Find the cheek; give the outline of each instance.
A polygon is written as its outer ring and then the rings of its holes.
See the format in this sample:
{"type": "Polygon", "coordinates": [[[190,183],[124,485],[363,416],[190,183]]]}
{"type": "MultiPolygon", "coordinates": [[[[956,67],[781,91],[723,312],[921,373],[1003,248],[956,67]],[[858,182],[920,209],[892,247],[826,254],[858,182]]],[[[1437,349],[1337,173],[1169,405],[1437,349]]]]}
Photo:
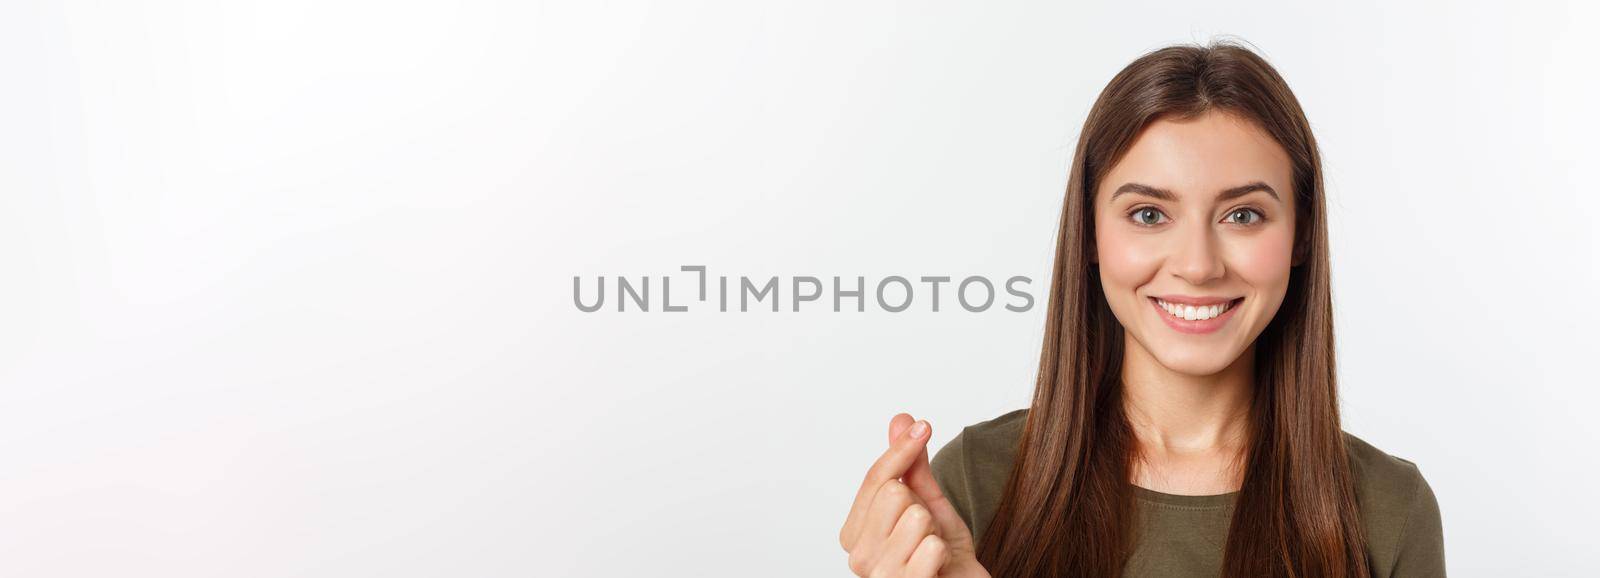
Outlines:
{"type": "Polygon", "coordinates": [[[1262,232],[1258,235],[1242,241],[1235,248],[1234,271],[1248,283],[1262,291],[1283,292],[1286,288],[1291,272],[1293,231],[1286,227],[1262,232]]]}
{"type": "Polygon", "coordinates": [[[1114,230],[1097,232],[1098,255],[1102,284],[1108,289],[1107,298],[1115,300],[1124,297],[1121,293],[1141,286],[1154,276],[1161,266],[1163,255],[1163,249],[1156,236],[1131,234],[1114,230]]]}

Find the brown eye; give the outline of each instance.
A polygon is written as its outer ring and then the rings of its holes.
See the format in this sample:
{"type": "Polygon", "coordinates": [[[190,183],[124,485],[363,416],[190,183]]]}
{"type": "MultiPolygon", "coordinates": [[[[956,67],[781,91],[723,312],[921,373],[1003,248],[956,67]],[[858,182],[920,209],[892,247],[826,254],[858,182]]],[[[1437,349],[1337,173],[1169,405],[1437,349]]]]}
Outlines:
{"type": "Polygon", "coordinates": [[[1160,223],[1158,219],[1162,214],[1159,210],[1153,207],[1142,207],[1133,211],[1131,215],[1136,223],[1143,226],[1152,226],[1160,223]]]}

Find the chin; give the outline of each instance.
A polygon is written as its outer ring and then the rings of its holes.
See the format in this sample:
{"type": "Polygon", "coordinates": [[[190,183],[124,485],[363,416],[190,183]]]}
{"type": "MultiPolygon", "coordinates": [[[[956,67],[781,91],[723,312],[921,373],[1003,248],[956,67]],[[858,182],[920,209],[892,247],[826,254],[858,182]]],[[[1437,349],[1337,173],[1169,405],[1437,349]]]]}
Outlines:
{"type": "Polygon", "coordinates": [[[1192,376],[1205,376],[1214,375],[1223,371],[1232,364],[1237,356],[1229,355],[1228,351],[1200,349],[1173,343],[1164,351],[1159,350],[1151,353],[1156,360],[1171,371],[1192,376]]]}

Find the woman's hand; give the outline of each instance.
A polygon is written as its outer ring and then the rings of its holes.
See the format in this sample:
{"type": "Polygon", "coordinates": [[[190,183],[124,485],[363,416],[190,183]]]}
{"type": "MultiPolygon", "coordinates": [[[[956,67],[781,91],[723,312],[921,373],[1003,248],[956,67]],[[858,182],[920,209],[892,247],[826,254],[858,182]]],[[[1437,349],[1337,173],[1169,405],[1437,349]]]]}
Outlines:
{"type": "Polygon", "coordinates": [[[932,474],[926,445],[932,429],[925,421],[913,421],[910,415],[902,413],[891,419],[889,431],[890,448],[869,468],[840,534],[840,543],[849,554],[849,566],[856,575],[865,578],[990,578],[976,559],[974,542],[968,528],[938,486],[932,474]]]}

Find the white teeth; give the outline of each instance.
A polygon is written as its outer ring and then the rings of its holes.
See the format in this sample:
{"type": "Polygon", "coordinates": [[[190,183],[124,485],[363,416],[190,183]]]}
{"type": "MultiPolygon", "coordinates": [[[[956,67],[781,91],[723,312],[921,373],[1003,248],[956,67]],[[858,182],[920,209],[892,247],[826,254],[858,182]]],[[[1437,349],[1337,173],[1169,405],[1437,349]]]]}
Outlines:
{"type": "Polygon", "coordinates": [[[1158,304],[1166,311],[1174,316],[1187,320],[1204,320],[1214,318],[1231,308],[1231,302],[1215,305],[1198,307],[1191,305],[1182,305],[1170,303],[1157,299],[1158,304]]]}

